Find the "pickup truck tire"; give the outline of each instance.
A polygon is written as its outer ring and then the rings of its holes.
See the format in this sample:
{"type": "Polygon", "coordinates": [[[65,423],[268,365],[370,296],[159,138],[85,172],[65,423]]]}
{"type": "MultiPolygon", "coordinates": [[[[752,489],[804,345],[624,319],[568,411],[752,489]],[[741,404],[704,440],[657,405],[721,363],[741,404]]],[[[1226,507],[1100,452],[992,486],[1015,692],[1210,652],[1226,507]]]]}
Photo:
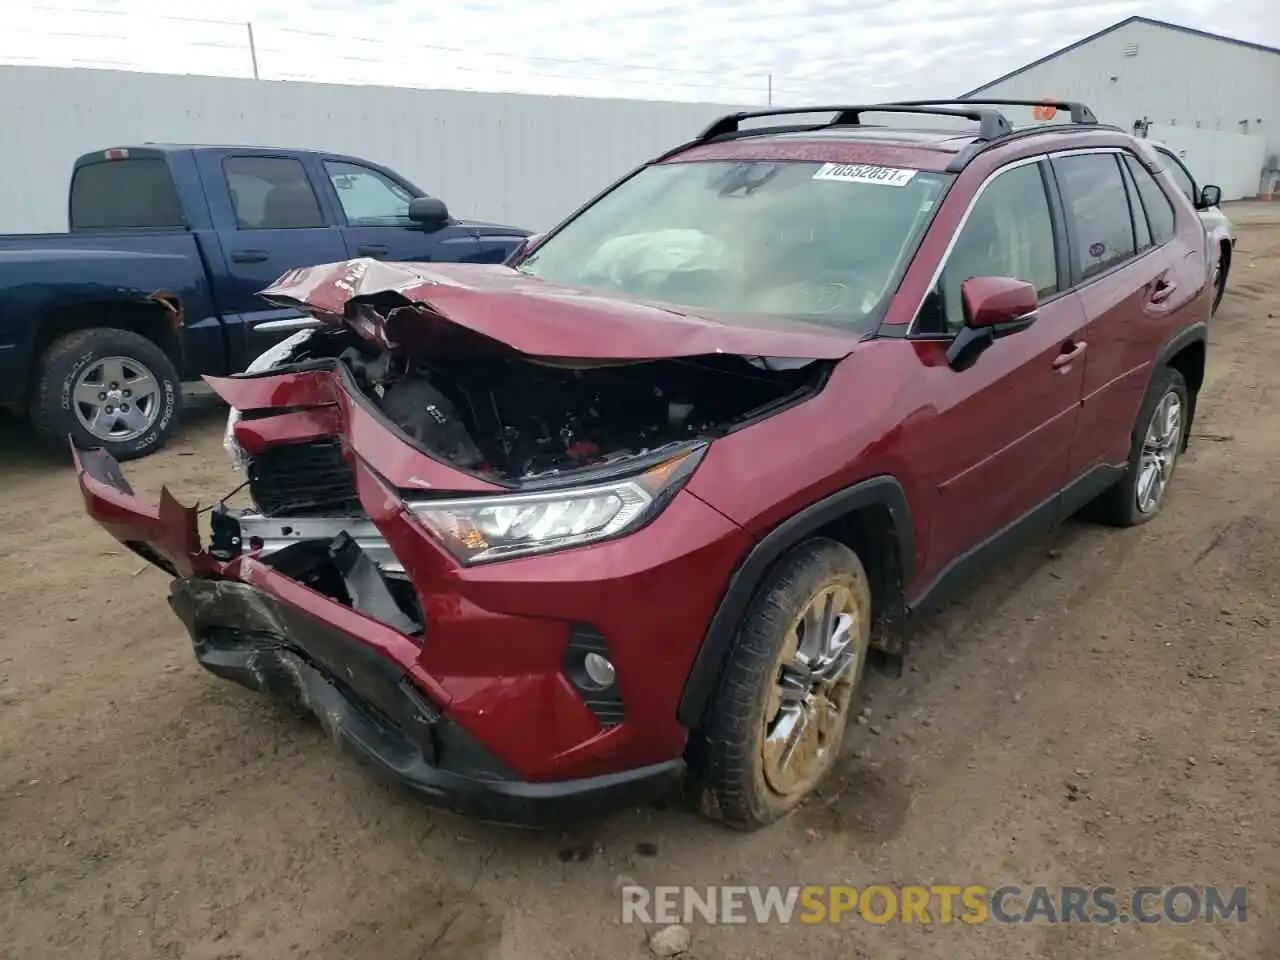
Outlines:
{"type": "Polygon", "coordinates": [[[65,451],[68,435],[79,449],[103,448],[119,462],[139,458],[159,450],[168,442],[180,419],[182,404],[181,380],[172,362],[156,344],[137,333],[113,328],[94,328],[72,332],[55,341],[39,359],[28,414],[38,438],[55,451],[65,451]],[[103,421],[104,427],[95,431],[89,428],[96,402],[103,412],[129,411],[130,420],[103,421]],[[92,396],[94,386],[100,384],[102,389],[92,396]],[[77,397],[85,397],[88,403],[77,403],[77,397]]]}
{"type": "Polygon", "coordinates": [[[799,544],[779,564],[760,587],[739,628],[704,723],[694,735],[689,756],[692,791],[704,814],[737,829],[752,830],[777,820],[812,795],[836,763],[870,645],[873,595],[862,563],[850,548],[832,539],[815,538],[799,544]]]}

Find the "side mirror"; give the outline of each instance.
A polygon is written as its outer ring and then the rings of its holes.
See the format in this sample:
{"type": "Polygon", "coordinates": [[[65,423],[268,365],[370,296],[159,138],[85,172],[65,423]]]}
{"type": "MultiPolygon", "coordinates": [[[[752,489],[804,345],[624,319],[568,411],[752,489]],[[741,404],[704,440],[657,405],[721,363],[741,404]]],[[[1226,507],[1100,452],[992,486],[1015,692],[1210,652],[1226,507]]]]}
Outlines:
{"type": "Polygon", "coordinates": [[[409,219],[413,222],[436,228],[443,226],[449,222],[450,216],[446,203],[438,198],[432,197],[419,197],[410,200],[407,213],[409,219]]]}
{"type": "Polygon", "coordinates": [[[1201,189],[1199,205],[1201,209],[1206,209],[1217,207],[1221,201],[1221,189],[1218,185],[1206,184],[1201,189]]]}
{"type": "Polygon", "coordinates": [[[983,351],[998,339],[1024,330],[1034,322],[1037,316],[1038,296],[1035,287],[1030,283],[1007,277],[973,277],[964,281],[961,287],[961,297],[964,314],[964,325],[950,345],[946,354],[948,364],[955,370],[962,370],[972,365],[983,351]]]}

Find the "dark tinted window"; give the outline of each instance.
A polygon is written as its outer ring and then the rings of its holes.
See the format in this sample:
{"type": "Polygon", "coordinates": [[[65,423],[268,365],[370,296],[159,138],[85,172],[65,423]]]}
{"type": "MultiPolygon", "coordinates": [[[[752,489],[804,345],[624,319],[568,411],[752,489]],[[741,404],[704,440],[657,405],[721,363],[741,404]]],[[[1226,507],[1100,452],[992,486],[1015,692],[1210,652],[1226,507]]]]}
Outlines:
{"type": "Polygon", "coordinates": [[[272,157],[231,157],[223,162],[239,228],[244,229],[295,229],[321,227],[325,225],[319,204],[301,163],[296,159],[272,157]]]}
{"type": "Polygon", "coordinates": [[[1165,168],[1173,178],[1179,188],[1194,205],[1196,200],[1194,183],[1189,173],[1177,158],[1170,151],[1160,150],[1159,154],[1164,163],[1165,168]]]}
{"type": "Polygon", "coordinates": [[[1140,252],[1154,246],[1148,222],[1131,173],[1127,163],[1122,165],[1127,193],[1128,193],[1130,212],[1135,231],[1136,249],[1140,252]]]}
{"type": "Polygon", "coordinates": [[[945,264],[937,286],[926,300],[915,332],[932,334],[955,333],[964,324],[961,289],[965,280],[977,276],[1011,277],[1033,283],[1042,298],[1058,291],[1058,277],[1052,218],[1039,165],[1031,164],[1014,168],[999,175],[988,184],[971,208],[945,264]]]}
{"type": "Polygon", "coordinates": [[[1127,196],[1117,156],[1111,152],[1056,157],[1053,162],[1071,222],[1074,251],[1085,279],[1107,271],[1135,255],[1135,240],[1127,196]]]}
{"type": "Polygon", "coordinates": [[[1173,238],[1175,227],[1175,216],[1172,204],[1164,191],[1151,174],[1134,157],[1126,157],[1126,164],[1135,182],[1144,207],[1154,243],[1159,246],[1173,238]]]}
{"type": "Polygon", "coordinates": [[[97,162],[78,168],[73,175],[70,198],[70,225],[72,230],[138,227],[147,228],[184,226],[183,210],[166,162],[160,158],[140,158],[97,162]]]}

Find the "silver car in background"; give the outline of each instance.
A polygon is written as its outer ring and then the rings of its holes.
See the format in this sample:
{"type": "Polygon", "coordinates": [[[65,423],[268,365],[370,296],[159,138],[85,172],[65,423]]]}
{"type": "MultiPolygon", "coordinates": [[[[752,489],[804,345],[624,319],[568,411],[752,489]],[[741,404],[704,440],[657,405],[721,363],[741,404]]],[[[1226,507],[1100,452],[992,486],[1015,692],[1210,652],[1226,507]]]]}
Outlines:
{"type": "Polygon", "coordinates": [[[1147,141],[1166,164],[1169,171],[1196,208],[1211,243],[1210,248],[1218,253],[1214,275],[1215,292],[1213,308],[1215,314],[1224,295],[1236,240],[1233,224],[1219,206],[1221,190],[1211,185],[1200,187],[1186,165],[1170,146],[1154,139],[1147,141]]]}

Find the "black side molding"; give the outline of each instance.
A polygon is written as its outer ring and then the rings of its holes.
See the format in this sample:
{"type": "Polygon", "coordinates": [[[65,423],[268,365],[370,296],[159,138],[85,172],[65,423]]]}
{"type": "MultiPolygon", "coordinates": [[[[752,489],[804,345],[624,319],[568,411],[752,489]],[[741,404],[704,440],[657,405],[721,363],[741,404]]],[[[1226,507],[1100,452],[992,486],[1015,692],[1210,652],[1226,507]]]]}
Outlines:
{"type": "Polygon", "coordinates": [[[691,729],[698,725],[716,685],[740,622],[760,582],[784,552],[809,535],[859,508],[882,505],[890,513],[898,537],[904,583],[909,580],[915,557],[914,529],[905,492],[894,476],[881,475],[840,490],[813,504],[779,524],[751,549],[733,574],[709,627],[687,678],[677,714],[680,724],[691,729]]]}

